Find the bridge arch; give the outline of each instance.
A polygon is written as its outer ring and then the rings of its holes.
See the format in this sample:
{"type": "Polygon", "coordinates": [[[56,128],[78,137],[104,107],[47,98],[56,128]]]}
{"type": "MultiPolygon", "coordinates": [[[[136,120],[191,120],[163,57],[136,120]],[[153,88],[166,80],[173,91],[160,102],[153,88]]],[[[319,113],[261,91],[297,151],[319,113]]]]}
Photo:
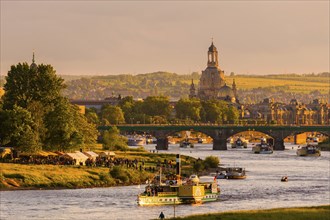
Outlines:
{"type": "MultiPolygon", "coordinates": [[[[253,130],[258,131],[264,133],[268,135],[274,139],[274,150],[284,150],[284,138],[288,136],[293,133],[302,132],[309,132],[307,131],[319,132],[328,136],[330,132],[328,125],[310,126],[287,126],[265,125],[253,125],[249,126],[235,125],[118,125],[119,131],[142,131],[149,132],[154,135],[157,139],[157,149],[165,150],[168,149],[168,142],[167,137],[170,133],[185,130],[191,130],[198,131],[208,135],[213,139],[213,150],[227,150],[227,139],[234,134],[244,131],[253,130]]],[[[98,130],[104,130],[110,128],[107,126],[100,126],[98,130]]]]}

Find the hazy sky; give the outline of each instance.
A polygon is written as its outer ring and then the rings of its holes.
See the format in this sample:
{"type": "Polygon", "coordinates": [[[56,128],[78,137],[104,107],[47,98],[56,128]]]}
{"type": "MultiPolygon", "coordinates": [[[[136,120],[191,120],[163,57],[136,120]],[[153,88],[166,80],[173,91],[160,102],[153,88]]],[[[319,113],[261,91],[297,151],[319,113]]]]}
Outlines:
{"type": "Polygon", "coordinates": [[[118,74],[129,73],[134,74],[158,71],[160,70],[185,74],[206,69],[207,51],[213,37],[215,46],[219,49],[219,66],[227,73],[233,72],[242,74],[305,73],[329,71],[329,1],[211,1],[207,2],[189,1],[70,1],[1,1],[1,74],[6,74],[12,64],[25,61],[31,62],[32,51],[36,51],[36,63],[45,63],[53,65],[59,74],[118,74]]]}

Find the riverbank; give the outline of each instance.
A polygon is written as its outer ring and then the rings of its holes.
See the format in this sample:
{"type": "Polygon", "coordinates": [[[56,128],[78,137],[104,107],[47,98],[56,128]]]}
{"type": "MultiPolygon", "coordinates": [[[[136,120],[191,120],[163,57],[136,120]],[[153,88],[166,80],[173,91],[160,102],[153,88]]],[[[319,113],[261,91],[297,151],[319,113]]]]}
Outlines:
{"type": "MultiPolygon", "coordinates": [[[[157,173],[159,169],[159,166],[164,166],[164,160],[169,161],[175,161],[176,154],[161,154],[145,152],[136,152],[116,152],[116,157],[139,161],[135,167],[128,166],[125,164],[119,166],[115,166],[111,169],[107,167],[99,167],[64,165],[40,165],[26,164],[4,163],[0,163],[0,167],[1,171],[0,176],[0,190],[13,190],[36,189],[69,189],[82,188],[103,187],[122,186],[144,184],[148,179],[152,179],[157,173]]],[[[187,156],[181,156],[182,168],[185,172],[192,172],[190,164],[197,159],[187,156]]],[[[174,172],[174,165],[172,168],[168,168],[169,172],[174,172]]]]}
{"type": "Polygon", "coordinates": [[[196,220],[235,220],[239,219],[250,220],[279,220],[277,219],[286,220],[309,220],[313,219],[322,220],[330,220],[330,205],[326,205],[324,206],[305,207],[293,208],[281,208],[265,210],[259,210],[239,211],[231,212],[217,213],[201,215],[194,215],[185,217],[173,218],[169,219],[196,220]]]}

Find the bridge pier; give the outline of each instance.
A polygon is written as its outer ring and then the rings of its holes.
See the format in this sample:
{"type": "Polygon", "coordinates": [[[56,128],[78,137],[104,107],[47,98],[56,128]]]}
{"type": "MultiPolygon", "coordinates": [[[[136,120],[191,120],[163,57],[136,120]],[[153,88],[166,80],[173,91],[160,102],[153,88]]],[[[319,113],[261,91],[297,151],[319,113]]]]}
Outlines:
{"type": "Polygon", "coordinates": [[[274,138],[274,150],[285,150],[284,139],[282,138],[274,138]]]}
{"type": "Polygon", "coordinates": [[[155,143],[157,143],[156,148],[158,150],[168,150],[168,139],[166,136],[165,138],[163,137],[159,138],[157,138],[157,142],[155,143]]]}
{"type": "Polygon", "coordinates": [[[213,139],[213,150],[227,150],[227,140],[225,139],[213,139]]]}

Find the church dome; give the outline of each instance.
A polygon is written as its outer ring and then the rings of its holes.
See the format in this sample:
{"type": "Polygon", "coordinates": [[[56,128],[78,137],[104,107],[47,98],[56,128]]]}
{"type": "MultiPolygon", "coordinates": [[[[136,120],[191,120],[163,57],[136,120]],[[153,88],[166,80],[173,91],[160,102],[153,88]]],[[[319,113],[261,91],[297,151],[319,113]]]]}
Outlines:
{"type": "Polygon", "coordinates": [[[37,64],[33,63],[30,65],[30,69],[35,69],[33,70],[37,69],[37,64]]]}
{"type": "Polygon", "coordinates": [[[37,64],[35,62],[34,52],[33,51],[33,56],[31,66],[30,64],[30,69],[36,70],[37,68],[37,64]]]}
{"type": "Polygon", "coordinates": [[[228,86],[225,84],[224,86],[219,89],[218,93],[217,97],[218,95],[218,98],[222,98],[231,97],[229,98],[235,97],[233,90],[228,86]]]}

